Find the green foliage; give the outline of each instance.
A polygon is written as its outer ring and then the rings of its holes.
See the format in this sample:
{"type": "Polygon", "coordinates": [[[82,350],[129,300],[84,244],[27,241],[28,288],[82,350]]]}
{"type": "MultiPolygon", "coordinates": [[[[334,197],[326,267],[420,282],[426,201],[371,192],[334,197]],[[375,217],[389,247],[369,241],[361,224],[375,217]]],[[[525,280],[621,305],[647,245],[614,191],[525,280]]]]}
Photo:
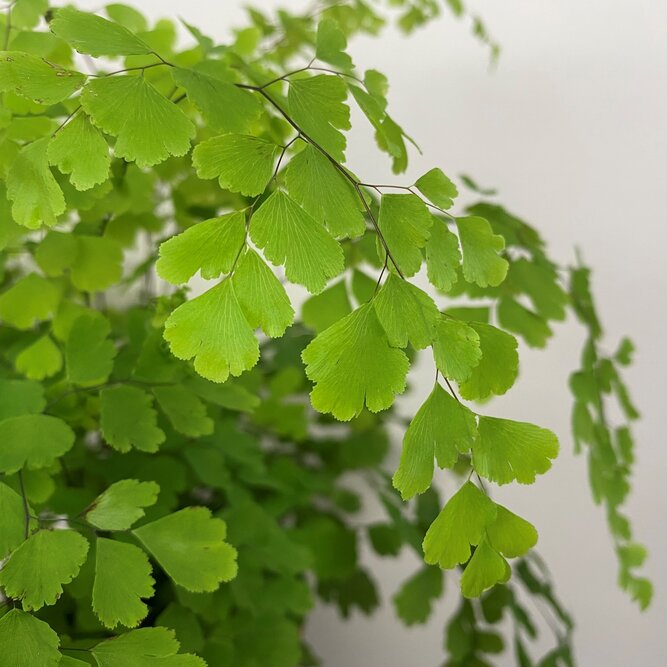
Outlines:
{"type": "MultiPolygon", "coordinates": [[[[373,69],[358,73],[346,48],[349,37],[377,33],[390,13],[408,33],[438,15],[444,3],[398,0],[391,3],[325,3],[324,11],[305,15],[248,10],[249,24],[224,45],[184,23],[194,42],[181,49],[172,21],[150,22],[129,5],[110,4],[102,16],[37,0],[17,0],[4,9],[5,50],[0,55],[0,178],[0,416],[0,645],[3,665],[282,667],[317,664],[302,632],[317,597],[343,614],[374,612],[381,596],[364,556],[363,535],[380,557],[396,557],[407,548],[427,562],[392,595],[397,615],[407,625],[426,622],[445,589],[446,570],[460,570],[460,607],[448,620],[445,645],[450,666],[486,665],[505,645],[495,624],[511,620],[517,662],[526,665],[537,626],[521,603],[527,594],[548,607],[555,620],[557,645],[539,664],[571,664],[571,624],[536,553],[537,528],[492,499],[493,484],[530,483],[548,470],[559,449],[555,434],[536,425],[479,414],[477,403],[509,391],[519,374],[519,341],[541,348],[570,308],[589,331],[580,369],[571,377],[576,448],[587,451],[594,499],[605,506],[620,565],[619,583],[644,608],[651,599],[651,583],[638,572],[646,556],[623,512],[634,455],[630,423],[639,417],[620,374],[633,355],[629,340],[605,357],[587,269],[574,267],[567,287],[536,230],[497,204],[483,200],[453,214],[458,185],[437,167],[410,184],[378,185],[361,180],[344,160],[353,100],[398,174],[407,169],[410,139],[389,113],[387,77],[373,69]],[[393,412],[394,399],[407,388],[411,363],[431,360],[436,380],[409,424],[393,412]],[[361,486],[376,497],[386,516],[367,527],[361,516],[361,486]],[[389,435],[405,424],[401,461],[391,478],[389,435]],[[460,490],[441,501],[435,463],[460,490]],[[626,420],[616,425],[604,408],[614,399],[626,420]],[[296,315],[295,292],[286,282],[311,292],[296,315]]],[[[475,35],[497,52],[482,22],[473,18],[475,35]]],[[[461,183],[483,197],[492,196],[464,176],[461,183]]],[[[455,17],[467,13],[461,2],[446,2],[455,17]]]]}

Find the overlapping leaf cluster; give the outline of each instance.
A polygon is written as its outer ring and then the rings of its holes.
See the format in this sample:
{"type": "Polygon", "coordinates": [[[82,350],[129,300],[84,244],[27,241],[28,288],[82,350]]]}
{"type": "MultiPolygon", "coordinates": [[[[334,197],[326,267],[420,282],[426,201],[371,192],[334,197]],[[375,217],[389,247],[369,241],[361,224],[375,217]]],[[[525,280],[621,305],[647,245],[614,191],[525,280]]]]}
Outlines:
{"type": "MultiPolygon", "coordinates": [[[[407,169],[409,137],[388,112],[387,79],[373,68],[359,73],[346,49],[349,35],[378,32],[384,19],[372,4],[334,3],[304,17],[281,13],[276,21],[249,9],[250,25],[223,46],[186,23],[194,43],[179,50],[174,23],[164,20],[151,25],[132,7],[111,3],[100,16],[68,7],[52,10],[41,0],[16,0],[4,14],[5,49],[0,53],[0,246],[2,250],[0,402],[0,589],[6,600],[0,620],[0,640],[10,665],[159,664],[293,667],[314,660],[300,632],[316,594],[348,615],[354,607],[369,614],[379,602],[372,574],[359,560],[358,495],[343,484],[347,476],[361,473],[373,482],[388,518],[367,528],[367,536],[378,555],[395,555],[407,544],[427,562],[394,596],[397,613],[408,624],[425,621],[443,589],[443,569],[461,569],[462,606],[449,624],[446,642],[450,665],[482,665],[504,645],[492,626],[506,614],[514,620],[514,648],[520,665],[532,665],[525,643],[537,633],[517,590],[542,598],[557,618],[556,649],[539,664],[571,664],[569,622],[532,550],[538,540],[535,526],[492,499],[488,484],[530,483],[548,470],[559,449],[555,434],[539,426],[486,414],[480,405],[512,388],[519,371],[517,334],[530,346],[543,347],[570,305],[591,332],[582,370],[573,377],[576,439],[589,447],[594,494],[606,504],[621,563],[621,583],[645,606],[651,584],[634,573],[644,556],[619,508],[627,493],[633,444],[626,426],[613,430],[604,412],[602,395],[614,392],[631,420],[635,415],[616,365],[628,362],[627,342],[612,360],[598,357],[600,332],[583,269],[575,270],[569,296],[536,231],[488,199],[453,214],[459,188],[440,168],[432,169],[409,184],[381,185],[362,180],[345,162],[351,105],[357,105],[397,174],[407,169]],[[435,384],[405,431],[401,459],[393,478],[383,470],[388,441],[383,420],[407,385],[411,361],[426,349],[437,370],[435,384]],[[453,471],[457,486],[443,507],[432,485],[436,465],[453,471]],[[306,288],[301,329],[285,282],[306,288]],[[519,583],[509,583],[513,558],[519,583]]],[[[406,31],[439,14],[437,2],[394,2],[406,31]]],[[[482,24],[474,23],[479,37],[490,43],[482,24]]]]}

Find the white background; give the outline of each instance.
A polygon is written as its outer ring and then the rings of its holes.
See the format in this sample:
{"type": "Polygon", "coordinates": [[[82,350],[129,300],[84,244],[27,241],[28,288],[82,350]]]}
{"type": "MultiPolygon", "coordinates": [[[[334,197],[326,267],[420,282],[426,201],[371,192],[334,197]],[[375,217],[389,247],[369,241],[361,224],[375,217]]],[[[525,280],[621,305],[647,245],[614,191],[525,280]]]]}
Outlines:
{"type": "MultiPolygon", "coordinates": [[[[667,444],[665,440],[666,355],[665,312],[667,197],[667,4],[662,0],[481,0],[471,3],[504,49],[497,68],[489,72],[487,50],[469,35],[468,27],[448,16],[406,39],[391,30],[378,39],[357,39],[351,48],[359,68],[377,68],[389,75],[391,112],[423,148],[423,156],[414,155],[407,176],[393,177],[384,156],[376,152],[363,124],[352,133],[348,155],[351,168],[369,181],[408,183],[434,165],[449,174],[470,173],[482,184],[499,187],[502,203],[540,229],[559,262],[571,263],[575,243],[595,270],[594,286],[611,349],[625,333],[637,342],[636,364],[627,376],[644,417],[635,430],[638,446],[635,488],[628,507],[638,536],[651,549],[647,569],[657,588],[653,607],[642,615],[615,586],[616,566],[602,511],[591,503],[584,460],[571,454],[567,376],[577,365],[583,333],[571,320],[561,326],[547,351],[522,350],[521,380],[508,396],[488,406],[491,412],[552,427],[561,437],[562,452],[553,469],[532,487],[504,488],[495,495],[539,526],[541,552],[551,566],[561,597],[577,619],[576,652],[581,667],[661,667],[666,664],[667,589],[667,444]]],[[[344,625],[330,608],[316,611],[307,633],[329,667],[435,667],[443,662],[442,625],[451,603],[444,602],[429,625],[407,631],[396,619],[390,606],[370,620],[356,616],[344,625]]],[[[180,16],[220,39],[243,21],[242,0],[207,2],[203,0],[135,0],[135,4],[152,16],[180,16]]],[[[373,564],[387,598],[417,564],[407,556],[397,562],[373,564]]],[[[400,402],[407,414],[423,400],[433,379],[430,365],[422,363],[415,374],[412,394],[400,402]]],[[[309,2],[257,2],[265,9],[280,5],[303,10],[309,2]]]]}

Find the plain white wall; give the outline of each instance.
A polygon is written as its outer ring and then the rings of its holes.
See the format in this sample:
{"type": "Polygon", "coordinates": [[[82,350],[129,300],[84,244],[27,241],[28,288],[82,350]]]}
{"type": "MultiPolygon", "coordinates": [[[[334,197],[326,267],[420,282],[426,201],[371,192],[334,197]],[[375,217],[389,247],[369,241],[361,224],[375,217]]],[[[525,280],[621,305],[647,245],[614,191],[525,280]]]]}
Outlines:
{"type": "MultiPolygon", "coordinates": [[[[390,76],[392,113],[421,144],[423,156],[414,155],[407,176],[393,178],[384,156],[376,151],[363,123],[352,133],[348,155],[352,170],[376,182],[408,183],[430,167],[441,166],[448,174],[469,173],[483,184],[499,187],[503,204],[538,227],[549,242],[552,254],[562,263],[572,262],[575,243],[595,269],[594,287],[612,348],[620,336],[628,333],[638,345],[635,365],[627,375],[644,418],[634,429],[638,446],[634,491],[628,506],[638,537],[651,549],[647,569],[657,588],[652,608],[642,615],[615,586],[616,566],[602,512],[590,500],[584,459],[572,456],[567,375],[577,364],[583,333],[571,320],[559,327],[549,349],[537,353],[523,348],[521,379],[509,395],[490,404],[488,411],[549,426],[560,435],[563,450],[553,469],[532,487],[504,488],[494,493],[516,511],[536,522],[540,531],[539,548],[554,573],[559,594],[577,619],[576,654],[582,667],[663,667],[667,613],[667,493],[663,478],[667,465],[663,422],[667,384],[664,289],[667,206],[667,4],[662,0],[540,0],[480,0],[471,3],[504,49],[496,69],[489,72],[487,51],[469,35],[469,28],[447,16],[407,39],[390,29],[379,39],[357,39],[351,48],[359,68],[376,67],[390,76]]],[[[407,631],[395,618],[391,606],[371,619],[356,616],[344,625],[331,609],[321,608],[314,615],[307,632],[328,667],[427,667],[443,664],[442,625],[452,601],[444,600],[430,625],[407,631]]],[[[150,16],[180,16],[220,38],[243,19],[243,0],[213,3],[202,0],[134,0],[150,16]]],[[[373,562],[386,598],[416,566],[416,560],[407,555],[396,562],[373,562]]],[[[432,368],[424,361],[413,375],[413,393],[401,400],[401,409],[410,414],[423,399],[432,380],[432,368]]],[[[306,8],[307,0],[263,0],[261,7],[306,8]]],[[[95,9],[98,2],[81,3],[95,9]]]]}

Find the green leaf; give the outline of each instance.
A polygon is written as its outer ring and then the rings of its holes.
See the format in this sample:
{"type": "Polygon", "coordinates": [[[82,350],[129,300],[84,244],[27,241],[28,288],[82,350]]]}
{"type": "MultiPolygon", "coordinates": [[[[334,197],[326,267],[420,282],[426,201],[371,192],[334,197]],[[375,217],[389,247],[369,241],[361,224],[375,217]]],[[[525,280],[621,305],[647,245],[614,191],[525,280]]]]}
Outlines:
{"type": "Polygon", "coordinates": [[[317,76],[290,81],[288,100],[290,115],[302,131],[321,146],[338,162],[344,162],[345,156],[346,139],[340,130],[350,130],[350,110],[345,101],[347,97],[347,86],[340,77],[328,75],[317,75],[317,76]]]}
{"type": "Polygon", "coordinates": [[[339,420],[346,421],[360,414],[365,406],[374,413],[387,408],[393,403],[395,395],[405,390],[405,379],[409,366],[408,359],[402,351],[390,346],[371,304],[365,304],[318,335],[302,353],[307,375],[316,384],[311,393],[311,402],[317,411],[333,414],[339,420]]]}
{"type": "Polygon", "coordinates": [[[188,360],[194,357],[194,369],[204,377],[215,382],[224,382],[230,375],[237,376],[254,366],[259,358],[259,345],[238,301],[232,280],[227,279],[196,298],[178,307],[169,317],[165,325],[164,337],[169,343],[173,354],[180,359],[188,360]]]}
{"type": "Polygon", "coordinates": [[[60,300],[61,295],[57,285],[37,274],[33,273],[17,280],[5,291],[0,296],[0,320],[18,329],[24,330],[31,329],[37,321],[49,319],[54,313],[60,300]]]}
{"type": "Polygon", "coordinates": [[[237,575],[236,550],[224,541],[226,536],[226,526],[223,520],[211,517],[210,510],[202,507],[189,507],[132,530],[134,534],[176,584],[190,591],[197,592],[209,592],[217,589],[221,582],[229,581],[237,575]]]}
{"type": "Polygon", "coordinates": [[[393,597],[394,603],[398,617],[408,626],[425,623],[431,615],[433,603],[443,594],[443,578],[442,571],[435,567],[424,567],[413,576],[403,583],[401,587],[393,597]]]}
{"type": "Polygon", "coordinates": [[[56,166],[64,174],[69,174],[71,183],[79,190],[88,190],[98,184],[102,183],[108,179],[110,164],[109,147],[101,132],[93,125],[85,114],[79,113],[53,137],[48,147],[48,157],[50,164],[56,166]]]}
{"type": "Polygon", "coordinates": [[[104,640],[90,650],[99,667],[154,667],[158,665],[166,667],[206,667],[206,662],[197,656],[190,654],[178,654],[179,644],[175,637],[174,631],[160,627],[150,627],[132,630],[119,636],[104,640]]]}
{"type": "Polygon", "coordinates": [[[245,240],[245,215],[241,211],[206,220],[191,227],[161,244],[156,269],[160,277],[174,284],[185,283],[199,270],[203,279],[211,279],[230,272],[245,240]]]}
{"type": "Polygon", "coordinates": [[[491,325],[478,322],[470,322],[469,326],[477,332],[482,356],[480,362],[473,368],[469,378],[460,385],[461,396],[467,400],[485,399],[492,394],[502,395],[513,385],[518,373],[519,362],[517,350],[517,341],[513,336],[491,325]]]}
{"type": "Polygon", "coordinates": [[[398,489],[405,501],[430,487],[433,474],[435,456],[441,469],[452,467],[457,461],[460,454],[469,451],[477,432],[474,414],[451,396],[437,383],[432,392],[413,418],[403,440],[403,447],[399,466],[393,478],[394,487],[398,489]]]}
{"type": "Polygon", "coordinates": [[[430,230],[434,219],[428,211],[425,205],[415,194],[390,194],[382,196],[378,224],[392,256],[405,276],[410,277],[419,271],[422,263],[422,251],[430,236],[430,230]]]}
{"type": "Polygon", "coordinates": [[[493,233],[491,226],[485,218],[470,216],[456,219],[463,255],[463,274],[466,281],[475,283],[481,287],[496,286],[502,283],[506,277],[509,265],[507,261],[498,254],[505,246],[504,238],[493,233]]]}
{"type": "Polygon", "coordinates": [[[241,258],[236,268],[232,279],[237,297],[246,318],[251,327],[260,327],[266,335],[274,338],[281,337],[294,320],[294,313],[288,296],[283,286],[270,268],[254,250],[248,248],[241,258]]]}
{"type": "Polygon", "coordinates": [[[353,67],[352,58],[345,52],[347,47],[347,39],[338,22],[330,18],[324,18],[319,22],[317,31],[316,42],[316,58],[342,69],[349,69],[353,67]]]}
{"type": "Polygon", "coordinates": [[[497,512],[496,519],[487,528],[487,535],[489,543],[500,553],[508,558],[523,556],[536,545],[538,538],[538,532],[532,524],[503,507],[503,506],[496,504],[497,512]]]}
{"type": "Polygon", "coordinates": [[[480,348],[480,338],[475,329],[463,322],[442,315],[439,320],[436,333],[436,337],[433,343],[433,352],[436,365],[439,370],[446,378],[454,380],[460,383],[469,379],[473,371],[479,364],[482,357],[482,352],[480,348]]]}
{"type": "Polygon", "coordinates": [[[175,83],[185,89],[188,97],[201,113],[208,127],[213,131],[241,133],[248,130],[250,124],[259,117],[262,112],[262,107],[256,96],[238,87],[231,82],[223,80],[211,75],[207,72],[181,68],[173,68],[171,73],[175,83]]]}
{"type": "Polygon", "coordinates": [[[165,441],[165,433],[157,427],[157,414],[153,407],[153,399],[146,391],[129,385],[122,385],[104,389],[100,393],[100,424],[104,440],[115,449],[120,452],[128,452],[133,447],[141,451],[150,452],[156,452],[159,445],[165,441]]]}
{"type": "Polygon", "coordinates": [[[551,466],[551,460],[557,456],[559,447],[557,438],[553,432],[532,424],[491,417],[480,417],[478,427],[479,435],[473,445],[473,465],[478,474],[499,484],[505,484],[515,480],[524,484],[534,483],[537,474],[544,474],[551,466]]]}
{"type": "Polygon", "coordinates": [[[45,605],[54,605],[63,591],[62,586],[73,580],[78,574],[81,567],[85,561],[88,548],[88,541],[77,532],[70,530],[40,530],[31,536],[15,550],[0,571],[0,584],[8,597],[21,600],[23,609],[27,611],[39,609],[45,605]]]}
{"type": "Polygon", "coordinates": [[[468,481],[452,496],[428,530],[424,539],[423,546],[426,562],[430,564],[438,564],[441,568],[448,569],[454,568],[457,564],[465,563],[470,557],[470,545],[479,545],[487,526],[496,518],[496,505],[472,483],[468,481]]]}
{"type": "Polygon", "coordinates": [[[52,630],[48,624],[32,615],[14,607],[0,618],[0,644],[2,648],[3,660],[8,666],[12,665],[24,667],[56,667],[60,664],[62,656],[58,649],[60,642],[58,634],[52,630]]]}
{"type": "Polygon", "coordinates": [[[0,378],[0,422],[8,418],[28,414],[40,413],[46,405],[43,388],[39,383],[26,380],[20,380],[0,378]]]}
{"type": "Polygon", "coordinates": [[[68,232],[62,232],[50,229],[38,245],[34,255],[35,260],[46,276],[51,277],[61,276],[66,270],[70,268],[76,258],[79,248],[76,235],[68,232]]]}
{"type": "Polygon", "coordinates": [[[517,301],[510,298],[502,298],[499,303],[497,312],[499,324],[506,329],[522,336],[528,345],[532,347],[543,348],[546,344],[548,339],[553,333],[547,323],[538,315],[526,308],[517,301]]]}
{"type": "Polygon", "coordinates": [[[432,203],[442,209],[449,209],[453,204],[453,200],[459,195],[456,187],[448,177],[438,168],[433,168],[416,181],[415,185],[420,192],[432,203]]]}
{"type": "Polygon", "coordinates": [[[554,267],[545,262],[530,261],[522,257],[510,265],[510,280],[530,297],[537,312],[545,319],[561,320],[565,318],[565,308],[568,303],[568,296],[559,283],[558,274],[554,267]]]}
{"type": "Polygon", "coordinates": [[[65,69],[40,58],[21,51],[0,51],[0,93],[9,91],[43,105],[52,105],[67,99],[84,84],[86,77],[81,73],[65,69]]]}
{"type": "Polygon", "coordinates": [[[37,229],[43,224],[49,226],[55,225],[58,217],[67,209],[63,194],[50,169],[47,154],[50,137],[45,137],[25,145],[19,152],[12,164],[6,179],[7,197],[12,202],[12,216],[15,222],[30,229],[37,229]]]}
{"type": "Polygon", "coordinates": [[[425,247],[427,274],[429,281],[438,289],[444,292],[448,292],[458,280],[458,274],[457,270],[461,261],[458,238],[449,230],[444,222],[436,218],[433,222],[430,232],[430,236],[425,247]]]}
{"type": "Polygon", "coordinates": [[[133,545],[105,538],[98,537],[96,543],[95,575],[92,592],[92,607],[96,615],[105,626],[112,629],[119,625],[132,628],[137,626],[147,615],[148,608],[141,598],[151,598],[154,593],[154,580],[151,574],[151,567],[147,556],[142,550],[133,545]]]}
{"type": "Polygon", "coordinates": [[[101,314],[92,311],[77,317],[71,327],[66,340],[65,353],[67,376],[71,383],[86,386],[104,383],[112,371],[116,350],[114,343],[109,339],[110,329],[109,321],[101,314]]]}
{"type": "Polygon", "coordinates": [[[112,3],[105,6],[105,11],[109,18],[115,22],[122,25],[132,32],[142,32],[147,31],[149,27],[146,18],[139,11],[128,5],[120,3],[112,3]]]}
{"type": "Polygon", "coordinates": [[[175,430],[189,437],[196,438],[213,433],[214,425],[213,420],[208,417],[206,405],[194,392],[181,385],[154,387],[153,392],[160,408],[165,413],[175,430]]]}
{"type": "Polygon", "coordinates": [[[385,330],[390,346],[405,348],[408,342],[417,349],[422,349],[430,345],[434,340],[440,315],[436,305],[430,296],[415,286],[391,273],[374,300],[374,305],[378,319],[385,330]]]}
{"type": "Polygon", "coordinates": [[[142,482],[132,479],[125,479],[114,483],[105,490],[92,504],[85,515],[88,522],[103,531],[122,531],[127,530],[137,521],[145,515],[143,508],[156,504],[159,491],[159,487],[155,482],[149,481],[142,482]]]}
{"type": "Polygon", "coordinates": [[[66,7],[58,10],[49,25],[52,32],[69,44],[80,53],[87,54],[97,57],[102,56],[118,56],[143,55],[152,53],[151,47],[123,26],[90,13],[78,11],[72,7],[66,7]]]}
{"type": "MultiPolygon", "coordinates": [[[[0,560],[4,559],[25,540],[26,526],[26,520],[22,496],[5,484],[0,483],[0,560]]],[[[36,522],[30,518],[28,528],[31,533],[36,526],[36,522]]]]}
{"type": "Polygon", "coordinates": [[[511,577],[511,570],[506,560],[496,551],[491,547],[486,539],[482,539],[473,556],[466,567],[461,579],[461,589],[464,596],[468,598],[479,597],[486,590],[499,583],[505,583],[511,577]]]}
{"type": "Polygon", "coordinates": [[[303,303],[301,317],[304,324],[317,332],[324,330],[353,311],[344,279],[330,286],[319,294],[312,296],[303,303]]]}
{"type": "Polygon", "coordinates": [[[74,443],[75,435],[71,428],[62,420],[52,416],[32,414],[25,414],[20,416],[11,417],[0,422],[0,471],[11,474],[25,468],[32,470],[49,467],[61,456],[66,452],[70,450],[74,443]]]}
{"type": "Polygon", "coordinates": [[[168,100],[141,76],[128,75],[99,78],[89,81],[82,93],[81,102],[84,109],[99,128],[117,139],[114,148],[115,156],[135,163],[140,167],[149,167],[162,162],[170,156],[181,156],[186,154],[190,147],[190,140],[195,136],[195,127],[179,107],[168,100]],[[141,109],[141,113],[127,113],[127,109],[141,109]]]}
{"type": "Polygon", "coordinates": [[[276,191],[270,195],[253,216],[249,229],[252,240],[272,263],[285,266],[285,274],[288,280],[305,286],[310,292],[317,293],[325,287],[327,280],[339,274],[344,268],[344,259],[341,247],[331,235],[299,205],[282,191],[276,191]]]}
{"type": "Polygon", "coordinates": [[[275,162],[281,150],[279,146],[258,137],[236,134],[225,134],[199,143],[193,151],[193,165],[199,178],[206,179],[217,178],[221,188],[249,196],[255,196],[263,193],[272,176],[275,162]]]}
{"type": "Polygon", "coordinates": [[[63,364],[63,358],[60,350],[50,336],[46,335],[39,338],[33,343],[21,351],[17,356],[15,362],[16,370],[29,379],[40,380],[54,375],[59,372],[63,364]]]}
{"type": "Polygon", "coordinates": [[[77,239],[78,249],[76,257],[71,267],[71,280],[75,287],[86,292],[95,292],[105,290],[120,280],[122,273],[123,252],[118,242],[111,238],[106,237],[79,235],[77,239]]]}
{"type": "Polygon", "coordinates": [[[285,172],[285,181],[291,197],[296,201],[315,219],[326,226],[332,235],[337,238],[352,238],[360,236],[364,233],[366,225],[361,209],[362,205],[360,197],[348,180],[336,169],[328,158],[312,145],[307,145],[301,152],[291,159],[285,172]]]}

